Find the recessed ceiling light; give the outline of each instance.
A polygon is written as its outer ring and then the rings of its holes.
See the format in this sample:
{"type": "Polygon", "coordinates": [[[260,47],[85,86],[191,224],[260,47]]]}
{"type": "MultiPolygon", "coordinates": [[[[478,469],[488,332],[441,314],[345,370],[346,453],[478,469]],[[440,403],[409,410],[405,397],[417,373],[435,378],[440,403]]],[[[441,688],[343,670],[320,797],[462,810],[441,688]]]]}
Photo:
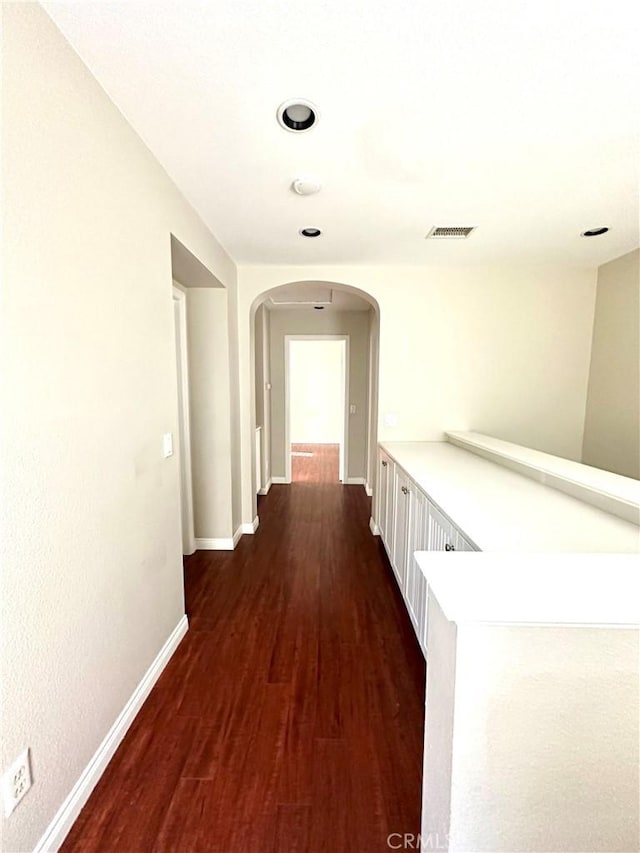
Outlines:
{"type": "Polygon", "coordinates": [[[598,227],[600,228],[591,229],[587,230],[580,235],[583,237],[592,237],[601,235],[608,232],[610,229],[607,227],[598,227]]]}
{"type": "Polygon", "coordinates": [[[300,235],[310,238],[315,238],[321,236],[321,230],[317,228],[313,227],[307,227],[300,230],[300,235]]]}
{"type": "Polygon", "coordinates": [[[277,112],[277,120],[284,129],[294,132],[304,132],[313,127],[317,120],[318,114],[317,108],[310,102],[304,99],[297,98],[287,101],[280,105],[277,112]]]}
{"type": "Polygon", "coordinates": [[[324,306],[318,305],[317,305],[313,307],[315,308],[313,309],[318,310],[324,310],[324,306]]]}

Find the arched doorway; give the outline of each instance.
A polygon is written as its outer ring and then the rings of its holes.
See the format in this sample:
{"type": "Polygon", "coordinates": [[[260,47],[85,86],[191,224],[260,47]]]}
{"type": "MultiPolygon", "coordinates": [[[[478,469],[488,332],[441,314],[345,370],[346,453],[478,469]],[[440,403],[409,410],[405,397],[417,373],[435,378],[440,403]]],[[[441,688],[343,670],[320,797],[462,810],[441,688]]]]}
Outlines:
{"type": "Polygon", "coordinates": [[[265,290],[256,297],[250,309],[251,414],[252,454],[252,490],[255,508],[258,493],[265,494],[273,483],[290,482],[286,422],[285,354],[285,336],[337,336],[352,333],[353,339],[350,354],[348,424],[346,429],[349,452],[345,464],[343,484],[360,484],[371,494],[376,467],[378,384],[378,349],[380,314],[377,301],[363,290],[339,282],[298,280],[265,290]]]}

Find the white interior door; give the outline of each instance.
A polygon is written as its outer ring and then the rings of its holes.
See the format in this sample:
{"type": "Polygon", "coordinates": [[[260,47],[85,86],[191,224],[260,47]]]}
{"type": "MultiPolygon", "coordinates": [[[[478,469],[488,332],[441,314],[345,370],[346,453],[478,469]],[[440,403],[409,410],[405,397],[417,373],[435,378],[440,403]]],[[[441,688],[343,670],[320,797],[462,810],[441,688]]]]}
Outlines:
{"type": "Polygon", "coordinates": [[[339,444],[339,480],[344,481],[346,476],[348,432],[348,336],[286,336],[285,370],[286,400],[285,429],[286,479],[291,482],[291,444],[339,444]]]}

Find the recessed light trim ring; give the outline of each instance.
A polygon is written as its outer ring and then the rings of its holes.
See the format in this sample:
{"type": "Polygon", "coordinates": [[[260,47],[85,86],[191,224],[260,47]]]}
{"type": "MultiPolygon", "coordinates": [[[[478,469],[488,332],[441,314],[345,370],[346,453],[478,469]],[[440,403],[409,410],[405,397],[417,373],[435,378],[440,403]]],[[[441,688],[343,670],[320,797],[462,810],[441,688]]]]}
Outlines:
{"type": "Polygon", "coordinates": [[[316,238],[320,236],[322,232],[319,228],[315,227],[307,227],[300,229],[299,234],[304,237],[311,238],[316,238]]]}
{"type": "Polygon", "coordinates": [[[302,98],[295,98],[284,102],[278,107],[277,114],[277,119],[280,125],[286,130],[297,133],[305,132],[309,130],[316,124],[319,114],[317,107],[311,102],[302,98]]]}

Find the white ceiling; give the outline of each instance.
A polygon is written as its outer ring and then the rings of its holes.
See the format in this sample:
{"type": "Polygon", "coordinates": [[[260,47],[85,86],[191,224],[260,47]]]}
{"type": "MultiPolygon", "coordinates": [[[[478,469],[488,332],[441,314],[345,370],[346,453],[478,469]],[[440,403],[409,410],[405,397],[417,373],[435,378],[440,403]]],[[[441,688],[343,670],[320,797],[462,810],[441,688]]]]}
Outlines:
{"type": "Polygon", "coordinates": [[[318,0],[314,4],[281,0],[215,0],[211,2],[44,3],[45,8],[108,93],[236,261],[243,263],[502,263],[526,261],[597,265],[638,246],[639,4],[620,0],[598,3],[570,0],[461,0],[455,3],[427,0],[318,0]],[[317,103],[321,119],[311,131],[298,135],[282,130],[274,118],[279,103],[295,96],[317,103]],[[423,240],[432,225],[478,225],[478,230],[465,241],[423,240]],[[289,189],[293,178],[317,174],[324,186],[318,195],[300,198],[289,189]],[[604,224],[611,233],[587,241],[579,232],[604,224]],[[323,228],[323,236],[309,240],[297,235],[305,225],[323,228]]]}

